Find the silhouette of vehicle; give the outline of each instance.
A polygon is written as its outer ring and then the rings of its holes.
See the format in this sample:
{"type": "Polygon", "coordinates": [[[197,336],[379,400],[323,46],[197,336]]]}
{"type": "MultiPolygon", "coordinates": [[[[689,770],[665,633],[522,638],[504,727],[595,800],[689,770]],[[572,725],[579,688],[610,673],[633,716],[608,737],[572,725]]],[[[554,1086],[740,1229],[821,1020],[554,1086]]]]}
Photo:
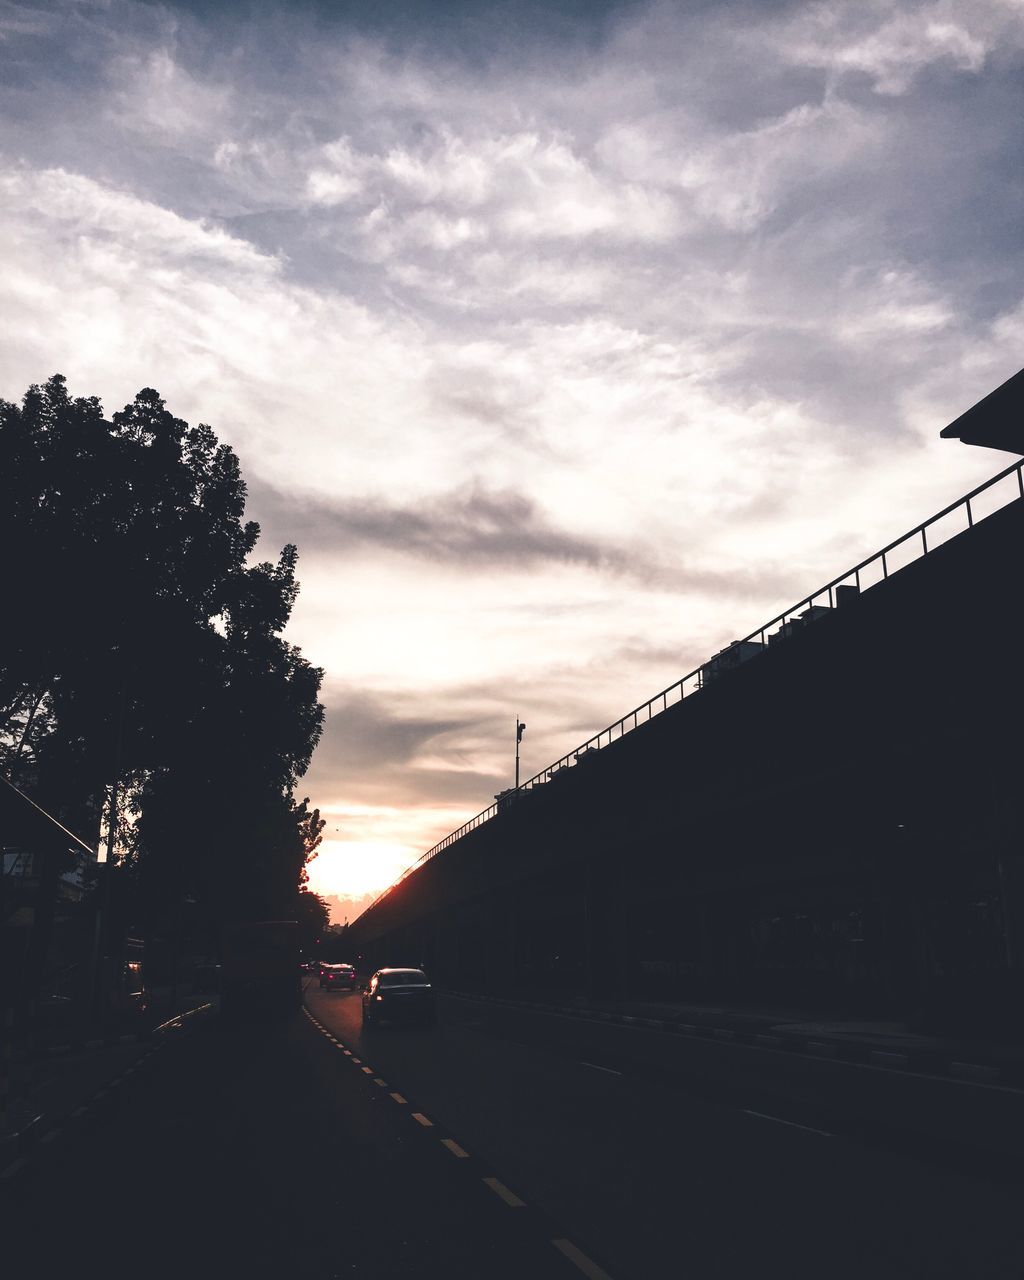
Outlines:
{"type": "Polygon", "coordinates": [[[385,968],[374,973],[362,994],[362,1018],[364,1025],[371,1026],[385,1020],[416,1022],[431,1025],[436,1022],[436,1001],[434,991],[425,973],[419,969],[385,968]]]}
{"type": "Polygon", "coordinates": [[[222,931],[220,976],[221,1010],[223,1015],[289,1013],[301,1007],[302,988],[298,965],[298,924],[294,921],[253,921],[226,925],[222,931]]]}
{"type": "Polygon", "coordinates": [[[349,964],[333,964],[323,967],[319,981],[320,988],[328,990],[342,988],[349,990],[355,989],[358,984],[358,979],[354,967],[349,964]]]}

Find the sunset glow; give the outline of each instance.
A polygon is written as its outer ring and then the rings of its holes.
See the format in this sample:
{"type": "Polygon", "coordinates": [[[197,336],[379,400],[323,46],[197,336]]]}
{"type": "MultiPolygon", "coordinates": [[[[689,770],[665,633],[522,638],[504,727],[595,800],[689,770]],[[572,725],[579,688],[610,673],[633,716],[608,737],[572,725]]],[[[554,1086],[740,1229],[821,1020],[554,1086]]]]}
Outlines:
{"type": "Polygon", "coordinates": [[[516,716],[530,724],[522,744],[524,779],[845,567],[991,473],[993,459],[938,441],[938,429],[1019,368],[1024,335],[1019,204],[1021,7],[997,1],[768,6],[593,5],[587,20],[448,24],[425,5],[368,6],[296,6],[286,22],[115,0],[104,6],[34,6],[29,19],[0,18],[0,45],[20,70],[0,95],[0,304],[9,321],[0,352],[0,394],[12,398],[59,370],[75,395],[99,394],[109,412],[152,385],[176,415],[210,425],[238,452],[264,559],[295,542],[302,588],[287,635],[325,675],[326,730],[301,789],[329,820],[309,881],[343,919],[512,781],[516,716]]]}

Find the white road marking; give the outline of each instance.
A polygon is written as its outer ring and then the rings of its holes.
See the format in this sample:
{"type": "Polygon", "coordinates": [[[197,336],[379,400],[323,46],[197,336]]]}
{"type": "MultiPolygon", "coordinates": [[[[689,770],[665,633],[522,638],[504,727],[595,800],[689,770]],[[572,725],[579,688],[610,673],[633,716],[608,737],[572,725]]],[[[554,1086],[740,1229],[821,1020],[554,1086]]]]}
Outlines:
{"type": "Polygon", "coordinates": [[[374,1084],[380,1087],[387,1088],[387,1082],[380,1078],[374,1078],[374,1084]]]}
{"type": "Polygon", "coordinates": [[[950,1069],[951,1076],[965,1077],[969,1079],[986,1081],[999,1079],[999,1069],[985,1065],[956,1062],[952,1062],[950,1069]]]}
{"type": "Polygon", "coordinates": [[[869,1050],[869,1061],[882,1065],[906,1066],[909,1062],[909,1057],[906,1053],[880,1050],[869,1050]]]}
{"type": "Polygon", "coordinates": [[[550,1242],[590,1280],[611,1280],[611,1277],[580,1250],[567,1239],[555,1239],[550,1242]]]}
{"type": "Polygon", "coordinates": [[[372,1075],[373,1071],[372,1067],[363,1065],[361,1069],[364,1073],[372,1075]]]}
{"type": "Polygon", "coordinates": [[[442,1144],[454,1155],[458,1158],[469,1158],[468,1153],[453,1140],[449,1138],[441,1139],[442,1144]]]}
{"type": "Polygon", "coordinates": [[[27,1162],[24,1157],[20,1157],[5,1168],[0,1174],[0,1178],[7,1178],[12,1176],[21,1168],[25,1166],[27,1162]]]}
{"type": "MultiPolygon", "coordinates": [[[[938,1072],[920,1071],[881,1064],[873,1061],[860,1062],[838,1057],[833,1064],[840,1069],[864,1070],[904,1075],[917,1079],[941,1082],[965,1088],[973,1088],[1019,1095],[1024,1091],[1021,1086],[990,1082],[989,1072],[997,1072],[994,1068],[982,1068],[984,1075],[965,1078],[951,1067],[952,1074],[944,1075],[938,1072]]],[[[775,1053],[803,1057],[807,1056],[802,1050],[782,1047],[783,1042],[780,1037],[754,1036],[756,1044],[746,1044],[738,1040],[733,1042],[736,1048],[753,1049],[758,1052],[775,1053]]],[[[676,1032],[696,1033],[699,1039],[713,1038],[709,1028],[682,1023],[673,1023],[676,1032]]],[[[579,1012],[547,1006],[539,1006],[534,1009],[580,1020],[594,1020],[579,1012]]],[[[450,993],[456,999],[481,1003],[511,1004],[511,1002],[489,1000],[466,993],[450,993]]],[[[962,1068],[971,1064],[953,1064],[962,1068]]]]}
{"type": "Polygon", "coordinates": [[[622,1076],[623,1072],[619,1071],[596,1064],[583,1061],[581,1061],[580,1065],[593,1069],[618,1076],[622,1076]]]}
{"type": "Polygon", "coordinates": [[[828,1132],[775,1116],[759,1112],[749,1109],[742,1109],[744,1113],[756,1117],[772,1121],[781,1124],[828,1137],[833,1137],[834,1135],[828,1132]]]}
{"type": "Polygon", "coordinates": [[[53,1128],[40,1141],[47,1143],[54,1141],[59,1135],[61,1131],[59,1128],[53,1128]]]}
{"type": "Polygon", "coordinates": [[[351,1051],[348,1049],[344,1049],[344,1054],[351,1057],[352,1055],[351,1051]]]}
{"type": "Polygon", "coordinates": [[[433,1127],[433,1122],[429,1120],[426,1116],[421,1113],[415,1112],[416,1113],[411,1113],[414,1119],[419,1123],[425,1127],[433,1127]]]}
{"type": "Polygon", "coordinates": [[[359,1065],[362,1061],[356,1057],[353,1056],[351,1059],[353,1063],[359,1065]]]}
{"type": "Polygon", "coordinates": [[[402,1095],[396,1092],[391,1092],[390,1095],[395,1102],[401,1105],[407,1105],[407,1100],[402,1095]]]}
{"type": "Polygon", "coordinates": [[[485,1177],[483,1180],[487,1186],[499,1196],[505,1203],[514,1208],[519,1207],[525,1207],[525,1202],[518,1197],[496,1178],[492,1177],[485,1177]]]}

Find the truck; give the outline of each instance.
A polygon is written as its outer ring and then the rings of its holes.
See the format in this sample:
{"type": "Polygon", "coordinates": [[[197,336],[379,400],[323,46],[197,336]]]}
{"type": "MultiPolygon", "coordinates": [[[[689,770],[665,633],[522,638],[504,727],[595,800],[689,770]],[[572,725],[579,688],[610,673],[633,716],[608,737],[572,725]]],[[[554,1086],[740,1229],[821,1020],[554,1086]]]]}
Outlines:
{"type": "Polygon", "coordinates": [[[221,1011],[224,1016],[274,1016],[293,1012],[301,1008],[301,979],[297,921],[248,921],[225,925],[222,931],[220,981],[221,1011]]]}

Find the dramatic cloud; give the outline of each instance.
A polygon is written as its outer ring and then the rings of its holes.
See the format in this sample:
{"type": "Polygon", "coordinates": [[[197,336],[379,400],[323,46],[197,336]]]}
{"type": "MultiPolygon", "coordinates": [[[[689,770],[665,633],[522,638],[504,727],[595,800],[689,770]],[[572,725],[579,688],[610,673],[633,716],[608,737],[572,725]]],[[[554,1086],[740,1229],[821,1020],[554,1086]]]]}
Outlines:
{"type": "Polygon", "coordinates": [[[0,2],[0,394],[10,398],[56,370],[114,410],[143,385],[156,385],[178,415],[209,423],[238,449],[268,554],[288,540],[300,545],[303,587],[292,636],[330,674],[328,730],[307,782],[336,827],[316,874],[343,867],[358,900],[357,866],[383,878],[488,800],[508,776],[507,724],[524,715],[535,769],[994,470],[1000,459],[938,442],[938,429],[1020,367],[1024,309],[1021,189],[1024,18],[1017,0],[838,0],[747,5],[511,0],[506,4],[289,5],[271,13],[247,4],[0,2]]]}

